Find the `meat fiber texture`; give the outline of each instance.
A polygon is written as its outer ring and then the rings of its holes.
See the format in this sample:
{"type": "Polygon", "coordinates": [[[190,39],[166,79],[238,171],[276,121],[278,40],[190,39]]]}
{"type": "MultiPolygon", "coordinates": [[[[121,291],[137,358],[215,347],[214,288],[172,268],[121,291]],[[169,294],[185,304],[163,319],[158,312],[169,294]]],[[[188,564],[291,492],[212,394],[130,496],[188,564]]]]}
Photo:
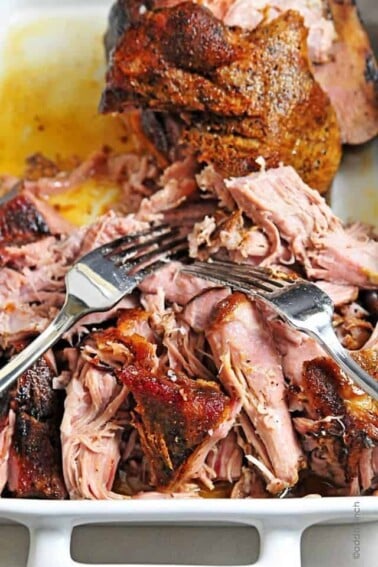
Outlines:
{"type": "MultiPolygon", "coordinates": [[[[3,496],[88,499],[195,497],[216,493],[237,498],[303,495],[313,492],[314,478],[319,494],[373,494],[377,489],[378,406],[340,371],[314,341],[276,320],[272,311],[243,295],[180,272],[181,263],[173,261],[143,281],[138,290],[109,312],[87,316],[44,358],[19,380],[0,406],[0,479],[3,496]]],[[[64,274],[80,255],[116,237],[147,228],[153,222],[177,220],[189,231],[190,248],[196,257],[224,257],[257,265],[274,266],[291,274],[305,275],[331,294],[336,305],[335,324],[339,337],[371,374],[376,376],[378,327],[373,331],[374,319],[367,300],[377,291],[378,244],[368,227],[342,225],[316,190],[305,184],[291,166],[265,170],[239,178],[224,179],[210,166],[203,168],[190,156],[161,171],[156,166],[133,213],[108,213],[89,226],[77,229],[62,222],[56,211],[45,207],[42,194],[63,190],[62,183],[72,184],[78,171],[25,183],[19,194],[0,208],[4,236],[0,246],[2,265],[0,271],[2,302],[0,333],[3,360],[7,360],[49,323],[64,299],[64,274]],[[18,214],[27,211],[28,224],[18,222],[18,214]]],[[[142,193],[148,159],[153,167],[154,158],[141,159],[139,174],[133,157],[133,177],[142,193]]],[[[130,163],[131,156],[118,156],[117,163],[130,163]]],[[[78,173],[89,171],[83,163],[78,173]]]]}

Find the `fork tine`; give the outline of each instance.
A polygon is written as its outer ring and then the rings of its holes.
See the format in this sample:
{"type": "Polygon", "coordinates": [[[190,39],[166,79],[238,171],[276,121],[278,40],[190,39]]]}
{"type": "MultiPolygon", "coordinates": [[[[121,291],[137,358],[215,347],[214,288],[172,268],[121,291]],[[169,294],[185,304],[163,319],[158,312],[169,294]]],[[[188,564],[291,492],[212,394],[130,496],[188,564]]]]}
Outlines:
{"type": "MultiPolygon", "coordinates": [[[[156,261],[149,264],[141,268],[134,268],[135,273],[130,276],[134,278],[139,282],[143,280],[147,276],[163,267],[167,265],[167,260],[158,258],[156,261]]],[[[187,245],[185,248],[174,251],[165,256],[169,256],[169,260],[172,261],[179,260],[185,257],[186,258],[188,257],[187,252],[187,245]]]]}
{"type": "Polygon", "coordinates": [[[172,232],[172,228],[168,225],[164,224],[161,224],[143,231],[136,233],[126,235],[116,239],[111,242],[104,245],[98,249],[101,253],[105,256],[114,252],[116,253],[118,249],[125,245],[130,244],[137,242],[142,238],[146,237],[148,239],[143,241],[147,245],[149,240],[153,240],[157,237],[162,236],[166,234],[170,234],[172,232]]]}
{"type": "MultiPolygon", "coordinates": [[[[157,247],[161,248],[161,244],[168,240],[172,240],[173,237],[178,236],[179,232],[179,228],[175,228],[156,236],[155,233],[148,234],[149,238],[144,238],[141,242],[131,246],[118,246],[113,253],[113,252],[108,255],[115,263],[123,264],[138,257],[138,253],[145,254],[150,250],[152,251],[157,249],[157,247]]],[[[125,244],[134,243],[132,241],[125,244]]]]}
{"type": "MultiPolygon", "coordinates": [[[[217,271],[223,278],[227,278],[227,280],[231,280],[231,279],[235,282],[242,282],[248,284],[252,284],[258,288],[266,292],[271,292],[276,291],[275,285],[267,278],[263,280],[258,277],[257,278],[252,275],[248,271],[242,270],[239,271],[232,269],[235,265],[233,264],[228,265],[228,263],[223,266],[214,262],[217,271]]],[[[213,262],[209,263],[211,264],[206,264],[211,271],[213,262]]]]}
{"type": "Polygon", "coordinates": [[[252,293],[259,289],[260,292],[271,293],[277,290],[275,287],[268,284],[267,282],[256,279],[250,276],[237,274],[235,277],[228,267],[222,268],[218,266],[212,267],[214,263],[206,263],[196,262],[182,270],[193,275],[199,275],[221,284],[239,288],[240,289],[242,287],[252,293]]]}
{"type": "Polygon", "coordinates": [[[128,261],[126,266],[131,276],[135,270],[139,271],[148,266],[153,265],[149,262],[154,260],[159,261],[159,260],[163,254],[171,259],[174,254],[187,251],[188,247],[188,242],[187,237],[179,237],[181,238],[171,239],[157,249],[151,251],[136,257],[128,261]]]}
{"type": "Polygon", "coordinates": [[[231,272],[233,273],[250,278],[252,276],[278,288],[282,288],[287,286],[289,282],[275,278],[271,270],[264,268],[255,267],[248,264],[236,264],[231,262],[214,260],[212,263],[220,267],[226,268],[233,271],[231,272]]]}
{"type": "Polygon", "coordinates": [[[181,271],[182,272],[192,275],[196,277],[201,277],[218,285],[232,288],[253,296],[261,295],[262,292],[256,288],[249,287],[243,283],[239,280],[235,280],[227,276],[227,278],[209,270],[205,269],[204,270],[198,266],[190,265],[182,268],[181,271]]]}

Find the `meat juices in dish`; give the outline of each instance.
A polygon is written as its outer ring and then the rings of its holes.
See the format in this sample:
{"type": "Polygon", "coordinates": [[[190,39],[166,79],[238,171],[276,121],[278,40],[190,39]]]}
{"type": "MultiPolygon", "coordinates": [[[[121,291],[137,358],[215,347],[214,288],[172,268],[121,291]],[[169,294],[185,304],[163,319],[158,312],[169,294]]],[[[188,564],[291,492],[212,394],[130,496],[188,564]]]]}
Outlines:
{"type": "Polygon", "coordinates": [[[255,161],[260,155],[265,159],[267,167],[276,167],[282,162],[293,165],[309,185],[323,191],[328,188],[340,162],[340,138],[335,114],[327,96],[312,77],[307,54],[306,31],[302,19],[296,12],[288,11],[271,22],[250,32],[224,26],[209,10],[191,2],[185,2],[174,7],[148,12],[131,24],[118,41],[111,55],[107,77],[107,86],[103,94],[101,108],[103,112],[121,111],[136,105],[180,115],[183,122],[181,140],[204,161],[213,163],[224,176],[243,175],[259,168],[255,161]],[[197,41],[197,34],[204,38],[200,45],[197,41]]]}

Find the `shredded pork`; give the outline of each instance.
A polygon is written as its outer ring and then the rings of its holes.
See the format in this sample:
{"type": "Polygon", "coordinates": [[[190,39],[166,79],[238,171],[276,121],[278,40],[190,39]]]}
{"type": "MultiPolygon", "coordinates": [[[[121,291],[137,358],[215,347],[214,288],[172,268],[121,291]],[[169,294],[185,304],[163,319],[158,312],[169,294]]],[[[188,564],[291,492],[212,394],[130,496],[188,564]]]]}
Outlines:
{"type": "MultiPolygon", "coordinates": [[[[118,0],[113,8],[105,41],[109,60],[107,84],[101,103],[102,111],[118,111],[144,104],[132,114],[138,134],[149,134],[142,152],[118,154],[105,147],[68,172],[40,154],[30,157],[24,179],[4,177],[0,190],[11,192],[0,202],[0,356],[4,365],[47,326],[62,306],[65,294],[64,277],[73,262],[97,246],[162,222],[180,227],[187,236],[190,257],[205,260],[224,258],[256,266],[270,266],[286,274],[308,278],[329,294],[335,306],[333,323],[338,337],[359,364],[378,380],[378,241],[371,227],[343,224],[315,189],[326,190],[337,168],[340,156],[339,125],[343,141],[365,141],[376,132],[377,116],[372,100],[374,60],[352,4],[328,0],[196,0],[155,0],[145,5],[139,0],[118,0]],[[93,179],[119,188],[121,197],[116,206],[86,226],[74,227],[48,201],[93,179]],[[359,113],[353,107],[351,89],[361,104],[359,113]],[[203,45],[194,39],[202,29],[203,45]],[[332,77],[343,87],[338,92],[332,77]]],[[[0,399],[0,494],[5,497],[96,499],[209,497],[262,498],[293,496],[378,494],[378,405],[345,375],[313,339],[288,327],[266,306],[232,290],[183,273],[180,261],[172,261],[151,275],[109,312],[85,316],[0,399]]]]}
{"type": "MultiPolygon", "coordinates": [[[[61,466],[48,448],[45,455],[53,472],[58,467],[69,498],[108,499],[193,495],[220,490],[233,497],[266,497],[288,493],[304,494],[306,476],[316,475],[321,493],[338,494],[373,493],[376,488],[377,457],[374,406],[358,421],[349,405],[315,414],[310,397],[314,382],[311,377],[326,373],[326,380],[344,380],[315,341],[285,326],[265,307],[201,279],[182,274],[180,262],[171,262],[140,284],[138,291],[107,313],[89,315],[71,330],[56,350],[60,373],[52,378],[52,386],[66,398],[61,425],[61,466]],[[340,438],[340,433],[350,430],[349,437],[340,438]],[[327,493],[322,483],[332,484],[327,493]]],[[[89,226],[77,229],[51,219],[50,210],[38,209],[40,232],[23,232],[14,224],[18,240],[11,240],[5,231],[1,247],[2,310],[0,320],[1,347],[5,358],[12,356],[14,341],[28,341],[46,326],[64,301],[64,275],[71,264],[84,253],[119,236],[141,230],[161,220],[185,219],[192,256],[203,258],[227,256],[237,262],[274,266],[294,276],[301,269],[333,298],[336,308],[334,322],[339,337],[373,373],[377,340],[365,298],[376,289],[377,244],[369,230],[361,226],[344,227],[317,192],[306,186],[291,167],[263,170],[243,178],[222,179],[210,165],[201,170],[191,156],[169,167],[157,182],[152,197],[145,195],[134,214],[107,213],[89,226]]],[[[19,414],[12,396],[1,408],[0,439],[0,480],[4,493],[61,497],[53,476],[42,478],[23,493],[18,480],[29,465],[15,425],[21,420],[29,423],[32,417],[19,414]]],[[[10,226],[17,200],[13,206],[2,205],[3,225],[10,226]]],[[[53,184],[43,177],[39,191],[52,190],[53,184]]],[[[120,158],[111,162],[121,169],[129,160],[120,158]]],[[[352,405],[355,394],[344,388],[345,394],[352,405]]],[[[36,179],[32,193],[34,201],[39,198],[36,179]]],[[[36,422],[35,435],[46,435],[36,422]]]]}

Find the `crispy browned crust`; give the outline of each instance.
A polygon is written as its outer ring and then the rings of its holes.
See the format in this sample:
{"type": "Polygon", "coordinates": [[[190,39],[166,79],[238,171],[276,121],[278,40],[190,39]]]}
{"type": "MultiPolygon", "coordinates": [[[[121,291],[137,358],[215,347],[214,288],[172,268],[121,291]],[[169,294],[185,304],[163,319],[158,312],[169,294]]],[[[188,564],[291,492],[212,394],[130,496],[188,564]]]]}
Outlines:
{"type": "Polygon", "coordinates": [[[230,415],[230,399],[221,392],[217,384],[201,380],[193,380],[179,373],[166,376],[161,372],[153,373],[138,365],[124,366],[119,376],[129,389],[136,403],[133,422],[138,431],[151,467],[153,481],[157,486],[172,489],[179,478],[189,458],[208,440],[219,425],[230,415]]]}
{"type": "Polygon", "coordinates": [[[220,172],[227,176],[243,175],[260,167],[255,163],[256,157],[263,156],[268,167],[277,167],[281,161],[294,166],[306,182],[322,191],[327,189],[339,165],[340,155],[339,131],[334,112],[327,96],[313,78],[308,60],[306,40],[307,34],[301,17],[295,12],[289,11],[269,24],[250,32],[226,27],[204,7],[188,2],[171,8],[148,12],[135,23],[130,23],[113,52],[107,77],[107,85],[102,98],[101,108],[103,112],[120,112],[132,106],[141,106],[156,110],[180,113],[184,124],[183,140],[199,154],[201,160],[214,163],[220,172]]]}
{"type": "MultiPolygon", "coordinates": [[[[374,349],[365,349],[357,351],[351,353],[356,362],[362,366],[366,372],[367,372],[372,376],[378,381],[378,350],[374,349]]],[[[377,409],[378,412],[378,406],[377,409]]]]}
{"type": "MultiPolygon", "coordinates": [[[[218,384],[200,379],[194,380],[182,373],[159,367],[155,352],[156,346],[134,331],[135,323],[148,322],[149,312],[136,308],[124,310],[118,319],[117,326],[91,334],[91,340],[95,340],[96,350],[100,352],[102,361],[106,361],[108,350],[112,358],[112,365],[120,364],[116,372],[120,381],[126,385],[130,394],[130,423],[137,429],[144,452],[148,460],[152,483],[161,490],[173,490],[178,487],[190,472],[191,463],[223,422],[229,418],[232,404],[231,399],[221,391],[218,384]],[[117,361],[114,357],[113,343],[121,343],[125,348],[121,352],[117,361]]],[[[93,363],[102,364],[99,359],[93,358],[93,363]]]]}
{"type": "Polygon", "coordinates": [[[337,417],[341,426],[335,429],[335,423],[329,422],[323,422],[316,434],[323,438],[323,443],[328,443],[333,440],[335,454],[345,468],[345,477],[349,483],[356,475],[361,452],[364,448],[378,444],[378,403],[369,396],[354,386],[345,376],[331,359],[324,357],[304,363],[303,378],[303,395],[306,401],[306,405],[313,419],[320,420],[331,417],[337,417]]]}
{"type": "Polygon", "coordinates": [[[333,60],[325,64],[314,66],[313,70],[316,78],[324,89],[328,93],[336,111],[341,130],[342,142],[350,144],[359,144],[365,142],[378,134],[378,73],[377,64],[366,32],[361,22],[355,0],[328,0],[338,37],[334,47],[333,60]]]}
{"type": "Polygon", "coordinates": [[[37,209],[34,203],[26,195],[20,194],[3,204],[0,208],[0,245],[20,245],[32,242],[50,233],[49,229],[42,215],[37,209]]]}
{"type": "Polygon", "coordinates": [[[42,357],[18,379],[17,386],[10,394],[10,407],[15,413],[15,427],[10,454],[13,469],[17,470],[17,480],[16,485],[12,487],[11,495],[20,498],[37,498],[64,499],[67,495],[63,479],[61,460],[60,433],[59,429],[63,411],[63,400],[60,391],[53,390],[52,383],[54,373],[46,360],[42,357]]]}

